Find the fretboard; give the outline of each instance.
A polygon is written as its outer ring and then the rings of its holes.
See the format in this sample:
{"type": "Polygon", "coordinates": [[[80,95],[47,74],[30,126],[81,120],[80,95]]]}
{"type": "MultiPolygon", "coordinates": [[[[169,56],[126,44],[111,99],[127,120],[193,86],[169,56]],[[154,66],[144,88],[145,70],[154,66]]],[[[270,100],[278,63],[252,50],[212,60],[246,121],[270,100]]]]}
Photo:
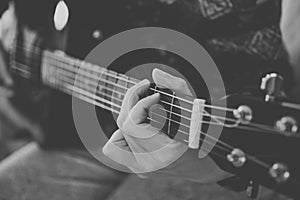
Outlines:
{"type": "MultiPolygon", "coordinates": [[[[43,84],[94,105],[105,109],[119,115],[121,108],[123,99],[128,89],[140,81],[139,80],[93,64],[77,59],[71,57],[63,53],[44,50],[41,55],[40,70],[35,70],[35,67],[30,67],[21,55],[12,57],[12,68],[18,75],[26,79],[35,80],[41,80],[43,84]]],[[[163,124],[165,133],[172,137],[179,132],[181,136],[185,136],[180,141],[184,141],[189,132],[194,98],[185,95],[181,96],[168,89],[158,88],[155,84],[150,86],[149,91],[149,95],[152,93],[160,93],[160,104],[164,107],[158,112],[151,112],[152,116],[146,118],[160,128],[163,124]]]]}
{"type": "Polygon", "coordinates": [[[100,107],[114,111],[117,113],[120,109],[124,95],[129,88],[139,81],[138,80],[127,76],[90,63],[73,58],[62,53],[56,53],[48,51],[44,51],[42,58],[41,73],[41,79],[44,84],[61,91],[76,97],[100,107]]]}

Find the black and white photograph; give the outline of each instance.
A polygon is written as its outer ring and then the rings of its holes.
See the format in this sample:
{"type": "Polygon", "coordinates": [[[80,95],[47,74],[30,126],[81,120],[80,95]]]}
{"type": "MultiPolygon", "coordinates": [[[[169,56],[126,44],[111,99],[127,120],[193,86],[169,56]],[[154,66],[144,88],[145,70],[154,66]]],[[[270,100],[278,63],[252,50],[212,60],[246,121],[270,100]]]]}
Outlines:
{"type": "Polygon", "coordinates": [[[0,0],[0,200],[249,200],[300,200],[300,1],[296,0],[0,0]]]}

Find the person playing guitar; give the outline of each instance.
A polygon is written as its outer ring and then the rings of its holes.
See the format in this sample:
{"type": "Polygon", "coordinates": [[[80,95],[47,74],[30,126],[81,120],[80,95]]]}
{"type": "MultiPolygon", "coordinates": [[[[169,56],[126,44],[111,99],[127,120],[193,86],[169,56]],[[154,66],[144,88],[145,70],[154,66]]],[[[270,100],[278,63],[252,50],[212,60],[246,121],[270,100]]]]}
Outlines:
{"type": "MultiPolygon", "coordinates": [[[[154,134],[156,130],[152,127],[147,126],[147,129],[143,128],[146,124],[144,124],[145,118],[150,107],[159,101],[159,95],[155,94],[141,99],[138,98],[149,88],[149,81],[145,80],[140,82],[128,90],[123,101],[121,111],[117,121],[119,129],[114,133],[103,149],[104,154],[113,160],[121,164],[126,166],[131,170],[136,173],[143,171],[146,169],[151,171],[161,168],[170,162],[173,158],[178,157],[177,153],[184,146],[180,143],[174,141],[167,136],[160,133],[154,134]],[[171,143],[166,155],[151,155],[142,159],[135,156],[136,152],[141,153],[145,153],[159,147],[171,143]],[[135,135],[144,133],[147,140],[136,139],[135,135]]],[[[162,170],[163,172],[183,177],[184,178],[204,183],[215,182],[228,178],[233,175],[224,171],[208,156],[202,159],[198,159],[198,151],[189,150],[175,162],[162,170]]],[[[172,90],[180,91],[187,95],[191,95],[188,84],[182,79],[171,75],[160,70],[154,70],[152,75],[156,84],[172,90]]],[[[8,11],[2,16],[1,25],[1,38],[3,49],[7,50],[11,47],[12,37],[15,33],[17,24],[14,12],[13,4],[10,4],[8,11]]],[[[17,111],[12,108],[10,112],[19,117],[17,121],[21,122],[22,126],[30,130],[35,136],[40,137],[40,131],[37,125],[20,116],[17,111]]],[[[1,63],[1,78],[5,86],[11,86],[13,82],[6,70],[5,62],[1,63]]],[[[11,92],[6,88],[2,88],[1,92],[4,98],[10,98],[11,92]]],[[[211,48],[218,43],[217,39],[209,40],[208,44],[211,44],[211,48]]],[[[215,16],[206,16],[210,19],[218,16],[216,13],[215,16]]],[[[112,173],[108,169],[106,173],[112,173]]],[[[11,117],[13,121],[16,117],[11,117]]],[[[175,2],[166,2],[171,4],[175,2]]],[[[270,55],[261,55],[265,57],[270,55]]],[[[12,106],[8,104],[7,108],[12,106]]],[[[117,176],[123,176],[118,174],[117,176]]]]}

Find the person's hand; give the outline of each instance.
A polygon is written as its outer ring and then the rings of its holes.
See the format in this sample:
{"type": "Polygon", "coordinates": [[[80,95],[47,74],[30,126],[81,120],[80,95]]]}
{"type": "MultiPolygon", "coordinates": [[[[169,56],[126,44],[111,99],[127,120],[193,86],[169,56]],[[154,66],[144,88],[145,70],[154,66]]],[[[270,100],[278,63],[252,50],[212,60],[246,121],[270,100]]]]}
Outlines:
{"type": "MultiPolygon", "coordinates": [[[[117,121],[119,129],[112,136],[103,148],[103,153],[112,160],[127,167],[135,173],[141,173],[152,172],[158,170],[167,174],[176,176],[201,182],[209,182],[218,181],[228,176],[228,174],[222,171],[214,162],[210,157],[206,157],[200,160],[198,157],[198,151],[187,149],[186,145],[171,139],[163,133],[144,121],[148,115],[148,111],[151,107],[159,102],[160,94],[155,94],[142,99],[139,98],[149,89],[149,81],[145,80],[139,83],[128,90],[123,101],[121,111],[117,121]]],[[[188,85],[183,79],[178,78],[159,70],[155,69],[153,72],[153,79],[156,84],[161,87],[165,87],[176,91],[180,91],[188,95],[191,95],[188,85]]]]}

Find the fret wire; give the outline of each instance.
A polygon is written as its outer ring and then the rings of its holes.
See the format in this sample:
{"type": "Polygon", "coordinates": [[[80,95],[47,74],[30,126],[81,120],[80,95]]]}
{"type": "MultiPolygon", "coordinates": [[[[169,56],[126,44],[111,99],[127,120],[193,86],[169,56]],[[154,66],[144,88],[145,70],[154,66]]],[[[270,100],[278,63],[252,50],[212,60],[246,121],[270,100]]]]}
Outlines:
{"type": "Polygon", "coordinates": [[[170,135],[171,122],[172,114],[171,114],[173,111],[174,98],[175,92],[173,92],[173,96],[171,101],[170,112],[169,117],[168,128],[168,132],[170,135]]]}
{"type": "MultiPolygon", "coordinates": [[[[76,77],[76,83],[75,83],[75,81],[73,80],[72,80],[75,84],[75,85],[79,86],[77,83],[82,83],[82,85],[87,86],[82,88],[88,89],[92,91],[96,91],[96,94],[99,94],[99,91],[101,91],[101,90],[97,90],[98,84],[97,84],[94,82],[88,82],[91,84],[87,84],[83,81],[86,80],[78,74],[76,77]],[[89,87],[91,85],[94,87],[89,87]]],[[[101,87],[106,90],[110,90],[110,92],[114,93],[118,93],[119,96],[123,96],[126,94],[119,91],[113,90],[112,88],[103,86],[101,87]]],[[[60,71],[60,73],[64,75],[66,77],[73,79],[73,78],[74,77],[68,74],[71,74],[65,71],[60,71]]]]}
{"type": "MultiPolygon", "coordinates": [[[[86,74],[82,74],[81,72],[76,72],[78,73],[75,75],[82,75],[88,78],[91,78],[95,81],[99,81],[104,82],[110,84],[114,84],[108,80],[104,79],[102,79],[99,77],[94,75],[90,76],[86,76],[86,74]]],[[[120,85],[113,85],[116,86],[122,89],[126,90],[129,89],[120,85]]],[[[72,71],[69,71],[75,73],[77,73],[73,71],[72,71]]],[[[107,75],[105,74],[101,74],[105,76],[107,75]]],[[[57,66],[60,67],[62,66],[57,66]]],[[[97,83],[98,85],[98,82],[97,83]]]]}
{"type": "MultiPolygon", "coordinates": [[[[98,93],[94,94],[92,93],[94,92],[87,89],[87,91],[72,84],[72,79],[70,84],[70,82],[66,82],[70,85],[67,88],[71,90],[71,91],[75,90],[78,91],[78,90],[82,91],[83,94],[87,92],[91,94],[89,95],[94,95],[96,100],[99,100],[100,101],[101,96],[104,96],[109,97],[107,98],[111,98],[112,97],[107,95],[109,94],[102,93],[104,94],[101,94],[102,95],[100,96],[96,96],[100,94],[98,93]]],[[[106,99],[104,99],[105,102],[103,103],[110,104],[112,105],[110,106],[121,106],[121,104],[120,105],[118,104],[113,103],[106,99]]],[[[120,102],[121,103],[122,101],[122,99],[116,99],[115,97],[115,100],[119,100],[120,102]]],[[[69,80],[71,79],[69,78],[68,78],[69,80]]]]}
{"type": "MultiPolygon", "coordinates": [[[[102,74],[113,77],[117,79],[118,78],[117,75],[119,73],[114,72],[114,71],[103,68],[98,66],[97,70],[89,67],[80,67],[84,65],[85,65],[89,66],[87,65],[92,65],[92,64],[82,61],[83,62],[77,61],[81,63],[76,64],[72,65],[75,67],[82,70],[82,71],[87,70],[87,71],[89,70],[95,72],[97,74],[103,75],[102,74]],[[101,71],[100,73],[98,69],[102,70],[101,71]],[[108,74],[110,73],[116,73],[114,74],[108,74]]],[[[139,82],[137,81],[138,82],[132,81],[129,79],[131,77],[128,77],[128,79],[120,78],[124,80],[124,81],[128,81],[133,84],[135,84],[139,82]]],[[[65,62],[65,60],[57,59],[59,58],[52,57],[52,59],[56,59],[60,61],[61,62],[65,62]]],[[[64,59],[68,59],[70,58],[66,58],[64,59]]],[[[96,64],[95,66],[97,66],[96,64]]],[[[126,76],[125,74],[124,76],[126,76]]]]}

